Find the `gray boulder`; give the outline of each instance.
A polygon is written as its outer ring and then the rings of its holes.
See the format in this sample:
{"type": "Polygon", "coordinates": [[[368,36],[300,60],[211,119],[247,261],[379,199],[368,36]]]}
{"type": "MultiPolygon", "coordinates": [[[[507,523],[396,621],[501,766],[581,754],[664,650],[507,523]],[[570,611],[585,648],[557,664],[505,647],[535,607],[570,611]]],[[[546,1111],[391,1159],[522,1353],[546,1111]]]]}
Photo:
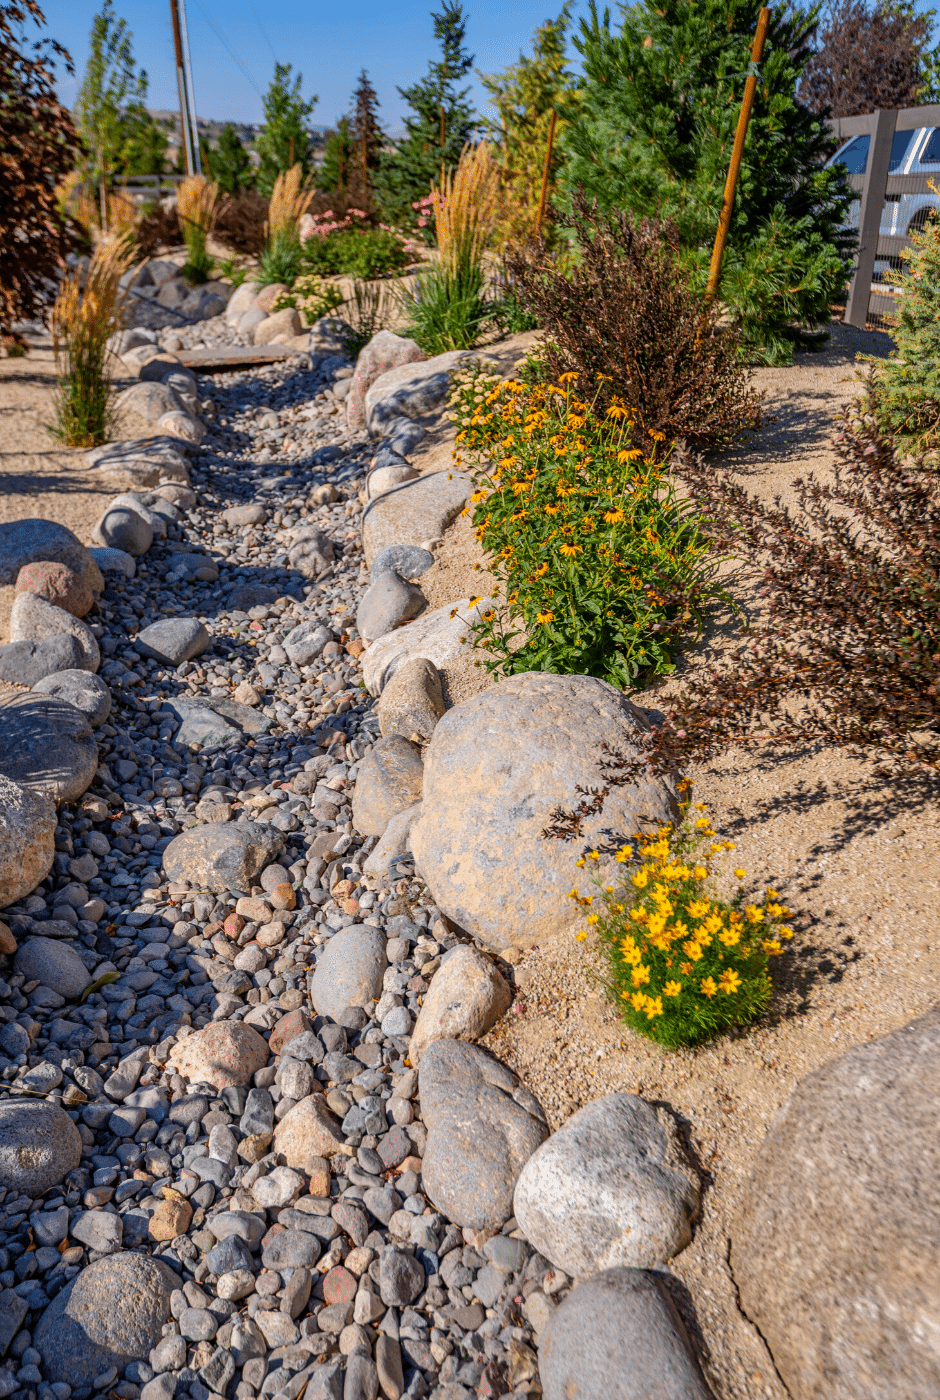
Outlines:
{"type": "MultiPolygon", "coordinates": [[[[412,831],[412,848],[419,868],[441,910],[485,945],[499,950],[509,941],[528,946],[565,927],[579,917],[569,893],[578,876],[574,862],[582,851],[605,845],[610,831],[625,841],[639,828],[677,819],[678,809],[670,783],[649,779],[612,789],[600,814],[585,819],[579,844],[547,839],[543,834],[556,808],[577,802],[577,789],[600,786],[599,760],[608,744],[628,755],[641,753],[640,738],[650,727],[645,713],[606,682],[587,676],[528,673],[514,676],[452,708],[438,724],[426,752],[422,815],[412,831]]],[[[597,875],[620,879],[624,871],[611,860],[599,862],[597,875]]]]}
{"type": "Polygon", "coordinates": [[[381,375],[397,367],[425,361],[427,356],[414,341],[387,330],[380,330],[358,355],[351,388],[346,398],[347,414],[347,425],[352,432],[360,432],[365,425],[364,404],[366,393],[381,375]]]}
{"type": "Polygon", "coordinates": [[[305,577],[314,579],[335,561],[335,550],[329,537],[318,527],[311,525],[301,526],[295,533],[288,555],[288,561],[291,567],[305,577]]]}
{"type": "Polygon", "coordinates": [[[39,518],[0,523],[0,586],[14,586],[19,570],[29,563],[38,561],[61,562],[78,574],[94,593],[103,592],[104,582],[100,572],[89,552],[69,528],[39,518]]]}
{"type": "Polygon", "coordinates": [[[380,730],[383,736],[397,734],[415,742],[427,743],[445,712],[445,707],[440,674],[433,662],[424,657],[416,657],[402,664],[382,690],[377,707],[380,730]]]}
{"type": "Polygon", "coordinates": [[[348,339],[353,333],[353,328],[349,323],[337,317],[323,316],[313,323],[310,329],[309,353],[313,357],[346,356],[348,339]]]}
{"type": "Polygon", "coordinates": [[[51,674],[35,683],[32,688],[35,693],[53,696],[66,701],[84,714],[92,728],[97,728],[108,719],[111,709],[111,694],[109,688],[100,677],[79,669],[64,669],[55,674],[51,674]]]}
{"type": "Polygon", "coordinates": [[[362,540],[366,563],[370,566],[377,555],[388,546],[408,544],[422,546],[425,541],[439,538],[464,507],[473,489],[472,479],[466,473],[440,471],[425,474],[388,490],[367,505],[363,515],[362,540]]]}
{"type": "Polygon", "coordinates": [[[568,1295],[549,1320],[539,1342],[539,1373],[545,1400],[648,1400],[711,1400],[711,1395],[694,1357],[683,1323],[665,1288],[654,1275],[628,1268],[612,1268],[586,1281],[568,1295]]]}
{"type": "Polygon", "coordinates": [[[58,802],[72,801],[82,795],[95,777],[98,761],[97,745],[86,717],[72,705],[56,697],[31,693],[0,698],[0,773],[21,786],[39,789],[58,802]]]}
{"type": "Polygon", "coordinates": [[[406,579],[413,579],[421,576],[429,570],[435,562],[434,555],[427,550],[415,545],[401,544],[392,544],[380,550],[373,560],[370,573],[371,580],[375,580],[379,575],[387,570],[393,570],[406,579]]]}
{"type": "Polygon", "coordinates": [[[138,511],[127,507],[115,507],[107,510],[92,532],[94,539],[102,546],[119,550],[135,558],[142,556],[149,550],[153,542],[153,532],[149,524],[138,511]]]}
{"type": "Polygon", "coordinates": [[[234,290],[227,303],[225,314],[226,320],[229,325],[235,325],[244,314],[257,305],[257,295],[260,290],[260,285],[257,281],[247,280],[234,290]]]}
{"type": "Polygon", "coordinates": [[[393,862],[410,852],[410,831],[421,812],[421,803],[419,802],[391,819],[383,834],[378,841],[364,863],[363,870],[367,874],[383,880],[388,876],[393,862]]]}
{"type": "Polygon", "coordinates": [[[65,633],[39,641],[17,641],[0,647],[0,681],[33,687],[47,678],[54,678],[56,673],[71,672],[84,661],[84,651],[77,637],[65,633]]]}
{"type": "Polygon", "coordinates": [[[134,558],[124,550],[116,548],[103,546],[91,549],[89,552],[102,573],[117,573],[128,579],[134,578],[136,572],[136,564],[134,558]]]}
{"type": "Polygon", "coordinates": [[[536,1098],[510,1070],[486,1050],[451,1039],[435,1040],[424,1052],[419,1071],[420,1108],[428,1134],[422,1167],[423,1189],[431,1203],[453,1222],[465,1229],[496,1231],[512,1216],[514,1183],[528,1158],[549,1134],[545,1116],[536,1098]]]}
{"type": "Polygon", "coordinates": [[[745,1314],[759,1328],[792,1400],[823,1396],[830,1400],[916,1400],[940,1394],[940,1354],[934,1337],[937,1312],[937,1225],[940,1209],[940,1011],[935,1010],[897,1030],[851,1049],[801,1082],[776,1117],[759,1152],[731,1231],[731,1263],[745,1314]]]}
{"type": "Polygon", "coordinates": [[[266,733],[272,726],[272,719],[248,706],[224,697],[180,696],[164,701],[164,711],[168,710],[179,717],[181,725],[174,738],[174,742],[187,747],[205,749],[229,746],[242,741],[245,735],[254,736],[266,733]]]}
{"type": "Polygon", "coordinates": [[[80,1164],[82,1141],[75,1124],[61,1107],[46,1101],[7,1099],[0,1103],[0,1187],[34,1197],[40,1196],[51,1187],[60,1184],[68,1173],[80,1164]]]}
{"type": "Polygon", "coordinates": [[[428,1046],[436,1040],[445,1039],[475,1041],[487,1032],[508,1009],[512,1001],[512,989],[493,964],[480,950],[470,946],[458,946],[449,952],[431,981],[411,1036],[409,1057],[413,1065],[419,1065],[428,1046]]]}
{"type": "Polygon", "coordinates": [[[196,618],[170,618],[157,621],[138,633],[135,643],[136,649],[142,654],[167,664],[175,666],[202,654],[210,644],[211,639],[204,625],[196,618]]]}
{"type": "Polygon", "coordinates": [[[366,480],[366,493],[369,500],[375,499],[393,487],[418,478],[419,473],[402,459],[400,464],[391,464],[383,466],[375,467],[368,473],[366,480]]]}
{"type": "Polygon", "coordinates": [[[10,642],[40,641],[64,635],[74,637],[81,647],[81,656],[77,668],[95,673],[100,663],[100,652],[97,640],[88,625],[64,609],[56,606],[37,594],[26,591],[15,596],[10,615],[10,642]]]}
{"type": "MultiPolygon", "coordinates": [[[[54,859],[55,806],[48,796],[22,786],[0,773],[0,908],[4,908],[31,893],[51,870],[54,859]]],[[[2,731],[3,712],[0,708],[0,735],[2,731]]]]}
{"type": "Polygon", "coordinates": [[[171,841],[163,854],[163,868],[168,879],[172,881],[184,880],[197,887],[215,892],[240,891],[246,892],[262,870],[276,859],[283,846],[283,836],[274,828],[249,822],[210,823],[182,833],[171,841]]]}
{"type": "Polygon", "coordinates": [[[651,1268],[664,1263],[689,1245],[700,1193],[697,1179],[687,1160],[671,1117],[663,1110],[659,1114],[639,1097],[621,1093],[604,1096],[580,1109],[531,1156],[515,1185],[514,1214],[527,1239],[555,1265],[574,1277],[583,1277],[616,1265],[651,1268]]]}
{"type": "Polygon", "coordinates": [[[16,971],[22,973],[27,981],[35,979],[61,996],[71,999],[79,998],[93,980],[80,957],[67,942],[34,936],[28,939],[18,950],[13,961],[16,971]]]}
{"type": "Polygon", "coordinates": [[[343,1010],[351,1006],[367,1008],[381,996],[386,967],[385,938],[381,931],[364,925],[353,925],[334,934],[326,944],[317,963],[310,985],[311,1000],[318,1014],[337,1020],[343,1010]]]}
{"type": "Polygon", "coordinates": [[[392,818],[421,800],[423,769],[420,752],[414,744],[397,734],[379,740],[361,761],[352,802],[353,823],[360,834],[381,836],[392,818]]]}
{"type": "Polygon", "coordinates": [[[158,382],[139,382],[118,395],[117,406],[119,410],[133,413],[149,422],[155,423],[167,412],[183,410],[182,402],[173,390],[158,382]]]}
{"type": "Polygon", "coordinates": [[[164,540],[167,535],[167,515],[158,513],[148,501],[153,499],[152,493],[147,493],[127,491],[119,494],[109,503],[108,511],[124,508],[134,511],[144,519],[151,528],[154,540],[164,540]]]}
{"type": "Polygon", "coordinates": [[[387,571],[376,577],[359,603],[356,618],[358,631],[367,644],[392,631],[419,614],[426,607],[426,599],[420,587],[403,579],[394,571],[387,571]]]}
{"type": "Polygon", "coordinates": [[[145,1361],[161,1339],[163,1328],[170,1317],[170,1296],[183,1282],[165,1263],[140,1253],[120,1252],[98,1260],[87,1267],[61,1291],[43,1313],[34,1332],[33,1344],[41,1355],[45,1375],[48,1381],[91,1387],[93,1380],[116,1367],[120,1372],[133,1361],[145,1361]]]}
{"type": "Polygon", "coordinates": [[[379,695],[391,679],[410,662],[420,659],[430,661],[445,679],[455,665],[466,660],[473,648],[474,625],[488,608],[483,601],[472,604],[469,599],[462,599],[450,605],[424,612],[406,627],[390,633],[371,644],[362,656],[361,663],[364,683],[371,694],[379,695]]]}
{"type": "Polygon", "coordinates": [[[311,665],[321,654],[325,646],[334,639],[331,630],[313,618],[297,625],[287,634],[282,644],[292,665],[302,667],[311,665]]]}
{"type": "Polygon", "coordinates": [[[365,393],[363,409],[365,424],[371,436],[378,437],[388,433],[401,418],[414,419],[436,411],[445,404],[450,392],[452,376],[456,367],[470,356],[469,351],[450,351],[417,364],[400,364],[379,376],[365,393]]]}

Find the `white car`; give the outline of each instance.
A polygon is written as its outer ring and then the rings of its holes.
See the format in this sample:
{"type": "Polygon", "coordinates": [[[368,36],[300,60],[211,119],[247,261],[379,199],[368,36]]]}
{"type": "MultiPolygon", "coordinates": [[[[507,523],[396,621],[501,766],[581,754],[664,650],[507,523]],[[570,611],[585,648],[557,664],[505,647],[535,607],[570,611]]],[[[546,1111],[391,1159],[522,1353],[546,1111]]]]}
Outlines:
{"type": "MultiPolygon", "coordinates": [[[[888,176],[919,177],[904,181],[915,188],[901,193],[889,192],[886,196],[879,232],[880,240],[891,238],[903,239],[924,224],[931,210],[940,210],[940,197],[930,191],[927,181],[931,176],[940,189],[940,127],[921,127],[894,132],[888,176]]],[[[870,135],[864,134],[849,138],[827,163],[831,166],[838,164],[845,166],[850,176],[862,177],[865,173],[871,141],[870,135]]],[[[885,274],[901,265],[901,244],[888,255],[877,257],[875,265],[875,280],[891,281],[885,274]]],[[[858,229],[860,214],[860,197],[849,206],[847,224],[858,229]]]]}

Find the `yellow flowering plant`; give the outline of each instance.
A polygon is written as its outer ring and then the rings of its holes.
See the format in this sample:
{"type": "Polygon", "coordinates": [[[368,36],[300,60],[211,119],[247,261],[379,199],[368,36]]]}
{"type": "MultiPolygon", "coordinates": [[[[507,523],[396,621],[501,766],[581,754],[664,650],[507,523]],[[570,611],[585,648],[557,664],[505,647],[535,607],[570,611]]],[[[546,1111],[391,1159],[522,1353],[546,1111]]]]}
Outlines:
{"type": "Polygon", "coordinates": [[[344,304],[345,298],[337,284],[311,274],[298,277],[295,281],[291,290],[280,293],[273,304],[273,312],[294,307],[299,311],[305,324],[311,326],[322,317],[328,315],[344,304]]]}
{"type": "Polygon", "coordinates": [[[578,374],[564,374],[559,385],[541,378],[535,364],[524,379],[499,380],[473,364],[458,376],[450,407],[457,426],[456,464],[469,464],[476,484],[469,506],[476,534],[505,596],[475,627],[475,644],[489,653],[487,668],[510,674],[529,670],[596,675],[621,688],[633,688],[673,669],[675,653],[685,637],[699,631],[706,601],[722,594],[717,582],[718,556],[709,551],[707,534],[693,502],[678,497],[655,441],[641,442],[624,405],[616,398],[600,407],[595,395],[584,399],[578,374]]]}
{"type": "MultiPolygon", "coordinates": [[[[586,924],[577,937],[586,941],[590,928],[598,935],[607,966],[607,988],[624,1021],[637,1032],[670,1048],[694,1045],[731,1027],[748,1024],[769,1004],[772,988],[767,968],[770,957],[781,954],[794,933],[786,922],[789,912],[772,889],[760,901],[746,901],[742,886],[729,903],[717,897],[712,887],[716,861],[734,846],[718,839],[702,806],[694,818],[688,807],[678,828],[665,824],[653,834],[638,834],[615,853],[625,871],[621,885],[597,885],[598,894],[581,895],[576,887],[570,895],[585,911],[586,924]]],[[[589,869],[600,857],[596,850],[579,859],[578,866],[589,869]]],[[[743,880],[747,872],[736,868],[734,878],[743,880]]]]}

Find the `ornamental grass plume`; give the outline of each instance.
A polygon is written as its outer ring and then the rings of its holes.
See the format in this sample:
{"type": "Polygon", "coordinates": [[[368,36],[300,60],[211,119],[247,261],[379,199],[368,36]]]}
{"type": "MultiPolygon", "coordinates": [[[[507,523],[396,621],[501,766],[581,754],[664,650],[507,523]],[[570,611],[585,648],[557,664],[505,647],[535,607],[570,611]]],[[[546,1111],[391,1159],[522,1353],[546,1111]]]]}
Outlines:
{"type": "Polygon", "coordinates": [[[123,327],[125,298],[120,289],[120,280],[133,262],[136,249],[133,233],[126,232],[110,240],[99,243],[83,277],[78,267],[63,280],[52,310],[51,325],[58,378],[54,431],[69,446],[91,447],[105,442],[113,419],[113,390],[107,370],[108,338],[123,327]]]}
{"type": "Polygon", "coordinates": [[[219,186],[214,182],[209,182],[203,175],[193,175],[180,182],[177,194],[177,214],[188,252],[188,260],[182,272],[191,284],[204,283],[212,273],[213,260],[207,250],[208,237],[214,226],[219,196],[219,186]]]}
{"type": "Polygon", "coordinates": [[[268,205],[268,216],[265,227],[266,242],[260,260],[262,284],[269,285],[280,282],[291,288],[302,269],[302,249],[300,237],[300,221],[308,211],[316,193],[315,188],[309,180],[305,181],[301,164],[296,163],[277,176],[268,205]]]}

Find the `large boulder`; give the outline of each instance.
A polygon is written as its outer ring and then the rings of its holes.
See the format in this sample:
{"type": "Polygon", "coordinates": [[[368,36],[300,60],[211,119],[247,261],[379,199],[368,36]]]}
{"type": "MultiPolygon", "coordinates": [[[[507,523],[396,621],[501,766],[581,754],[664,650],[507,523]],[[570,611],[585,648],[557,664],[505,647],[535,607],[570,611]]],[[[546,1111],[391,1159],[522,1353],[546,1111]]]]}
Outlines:
{"type": "Polygon", "coordinates": [[[228,301],[225,314],[226,321],[233,326],[248,311],[256,307],[258,294],[261,289],[259,282],[247,280],[235,289],[228,301]]]}
{"type": "Polygon", "coordinates": [[[65,1111],[57,1105],[43,1100],[21,1099],[6,1099],[0,1106],[0,1187],[18,1194],[24,1193],[33,1197],[40,1196],[51,1187],[59,1185],[68,1173],[79,1165],[82,1149],[82,1141],[77,1128],[65,1111]]]}
{"type": "Polygon", "coordinates": [[[61,525],[39,518],[0,523],[0,586],[14,585],[21,568],[35,561],[57,562],[64,564],[80,577],[93,593],[103,592],[104,583],[101,573],[91,556],[72,531],[61,525]]]}
{"type": "Polygon", "coordinates": [[[435,1040],[425,1051],[419,1071],[420,1112],[429,1135],[422,1165],[423,1189],[431,1203],[451,1221],[465,1229],[498,1231],[512,1214],[512,1196],[517,1178],[527,1159],[548,1134],[544,1112],[534,1096],[507,1067],[486,1050],[452,1039],[435,1040]]]}
{"type": "Polygon", "coordinates": [[[94,601],[94,594],[88,580],[61,562],[35,561],[24,566],[18,573],[15,586],[15,593],[30,592],[40,595],[49,602],[80,618],[86,616],[94,601]]]}
{"type": "Polygon", "coordinates": [[[552,1315],[539,1341],[539,1373],[545,1400],[711,1400],[711,1394],[695,1361],[684,1325],[665,1287],[654,1274],[627,1268],[612,1268],[590,1279],[573,1291],[552,1315]]]}
{"type": "Polygon", "coordinates": [[[792,1400],[916,1400],[940,1394],[937,1222],[940,1218],[940,1011],[935,1010],[896,1031],[850,1050],[800,1083],[774,1121],[761,1148],[731,1232],[731,1262],[744,1310],[766,1341],[792,1400]]]}
{"type": "Polygon", "coordinates": [[[80,659],[67,668],[96,672],[100,663],[100,651],[97,640],[88,625],[68,611],[49,602],[43,597],[30,591],[16,594],[11,611],[9,628],[11,642],[37,642],[65,635],[76,639],[80,647],[80,659]]]}
{"type": "Polygon", "coordinates": [[[364,401],[367,391],[381,375],[399,366],[425,361],[427,356],[414,341],[397,335],[387,330],[381,330],[368,343],[358,356],[350,390],[346,398],[348,428],[355,433],[361,431],[365,424],[364,411],[364,401]]]}
{"type": "Polygon", "coordinates": [[[412,1033],[409,1050],[412,1065],[419,1065],[425,1051],[435,1040],[448,1039],[475,1041],[487,1032],[510,1007],[513,991],[493,963],[479,950],[471,946],[458,946],[449,952],[431,981],[412,1033]]]}
{"type": "Polygon", "coordinates": [[[211,823],[183,832],[172,840],[163,853],[163,867],[169,881],[184,880],[196,887],[219,893],[233,890],[246,892],[263,869],[274,861],[283,847],[283,835],[271,826],[247,822],[211,823]]]}
{"type": "Polygon", "coordinates": [[[0,680],[32,688],[48,679],[55,679],[58,673],[74,674],[74,668],[80,667],[84,658],[83,648],[76,637],[63,633],[37,641],[19,641],[0,646],[0,680]]]}
{"type": "Polygon", "coordinates": [[[83,794],[95,777],[98,763],[97,745],[86,716],[72,705],[56,697],[31,693],[0,697],[0,773],[19,785],[43,792],[58,802],[73,801],[83,794]]]}
{"type": "Polygon", "coordinates": [[[292,337],[300,333],[302,326],[300,314],[295,308],[286,308],[271,314],[254,326],[252,339],[255,345],[262,345],[269,344],[278,336],[292,337]]]}
{"type": "Polygon", "coordinates": [[[419,749],[410,741],[397,734],[380,739],[361,761],[352,803],[353,824],[362,835],[382,836],[392,818],[411,807],[421,799],[423,768],[419,749]]]}
{"type": "Polygon", "coordinates": [[[86,456],[88,463],[121,489],[149,489],[170,481],[188,488],[189,480],[187,462],[181,443],[165,435],[141,440],[124,440],[91,450],[86,456]]]}
{"type": "Polygon", "coordinates": [[[267,1043],[256,1029],[239,1021],[221,1021],[212,1023],[196,1033],[176,1042],[171,1052],[169,1064],[176,1072],[193,1083],[210,1083],[218,1090],[250,1083],[255,1073],[266,1065],[269,1054],[267,1043]]]}
{"type": "Polygon", "coordinates": [[[183,1282],[165,1263],[138,1253],[121,1252],[99,1259],[86,1268],[60,1292],[43,1313],[34,1332],[34,1344],[41,1356],[46,1379],[92,1390],[92,1381],[116,1367],[120,1373],[133,1361],[145,1361],[157,1343],[170,1316],[170,1296],[183,1282]]]}
{"type": "Polygon", "coordinates": [[[120,410],[134,413],[146,421],[155,423],[167,412],[184,410],[182,402],[173,390],[158,382],[139,382],[118,395],[117,406],[120,410]]]}
{"type": "Polygon", "coordinates": [[[35,937],[27,940],[19,949],[15,957],[14,964],[17,972],[22,973],[27,981],[37,981],[66,999],[77,999],[91,984],[93,979],[76,951],[64,940],[35,937]]]}
{"type": "MultiPolygon", "coordinates": [[[[22,786],[0,773],[0,908],[4,908],[31,893],[50,871],[54,860],[55,805],[47,795],[22,786]]],[[[0,711],[0,732],[2,732],[2,711],[0,711]]]]}
{"type": "Polygon", "coordinates": [[[445,710],[440,674],[433,662],[424,657],[416,657],[399,667],[382,691],[377,708],[380,731],[383,736],[397,734],[416,742],[427,743],[445,710]]]}
{"type": "Polygon", "coordinates": [[[465,506],[473,489],[472,479],[466,473],[441,471],[426,474],[391,488],[368,504],[363,514],[362,539],[366,563],[369,567],[379,551],[391,545],[409,544],[421,546],[427,541],[438,539],[465,506]]]}
{"type": "Polygon", "coordinates": [[[637,1096],[617,1092],[597,1099],[579,1110],[528,1159],[515,1188],[514,1214],[526,1238],[552,1263],[574,1277],[583,1277],[616,1265],[652,1268],[667,1262],[692,1240],[692,1220],[699,1203],[699,1183],[687,1160],[673,1121],[664,1109],[659,1113],[637,1096]]]}
{"type": "Polygon", "coordinates": [[[435,411],[445,404],[449,394],[454,369],[472,353],[464,350],[443,353],[419,364],[401,364],[379,375],[365,394],[363,408],[365,424],[372,438],[382,436],[401,418],[415,419],[435,411]]]}
{"type": "MultiPolygon", "coordinates": [[[[623,841],[638,829],[677,819],[678,809],[670,784],[650,779],[611,789],[600,814],[585,818],[578,844],[545,838],[555,808],[575,805],[578,788],[600,787],[600,762],[607,745],[628,755],[639,752],[638,739],[650,728],[645,713],[610,685],[593,677],[527,673],[511,677],[454,707],[439,721],[425,755],[422,814],[410,834],[415,861],[441,910],[485,945],[500,950],[509,941],[528,946],[567,926],[578,914],[569,894],[577,874],[575,860],[584,850],[607,845],[610,833],[623,841]]],[[[622,874],[622,867],[602,859],[598,873],[622,874]]]]}
{"type": "Polygon", "coordinates": [[[55,674],[51,674],[33,684],[32,688],[35,693],[54,696],[68,702],[84,714],[92,728],[97,728],[107,720],[111,710],[111,695],[109,687],[99,676],[77,669],[64,669],[55,674]]]}
{"type": "Polygon", "coordinates": [[[398,629],[372,643],[362,655],[361,662],[364,683],[372,696],[382,694],[388,682],[410,663],[420,660],[429,662],[446,677],[453,664],[466,658],[473,645],[473,626],[486,607],[485,603],[462,599],[452,604],[423,613],[403,628],[398,629]]]}
{"type": "Polygon", "coordinates": [[[419,586],[402,578],[394,571],[386,570],[373,581],[360,601],[356,616],[357,627],[361,637],[366,644],[390,633],[419,614],[426,606],[426,598],[419,586]]]}

